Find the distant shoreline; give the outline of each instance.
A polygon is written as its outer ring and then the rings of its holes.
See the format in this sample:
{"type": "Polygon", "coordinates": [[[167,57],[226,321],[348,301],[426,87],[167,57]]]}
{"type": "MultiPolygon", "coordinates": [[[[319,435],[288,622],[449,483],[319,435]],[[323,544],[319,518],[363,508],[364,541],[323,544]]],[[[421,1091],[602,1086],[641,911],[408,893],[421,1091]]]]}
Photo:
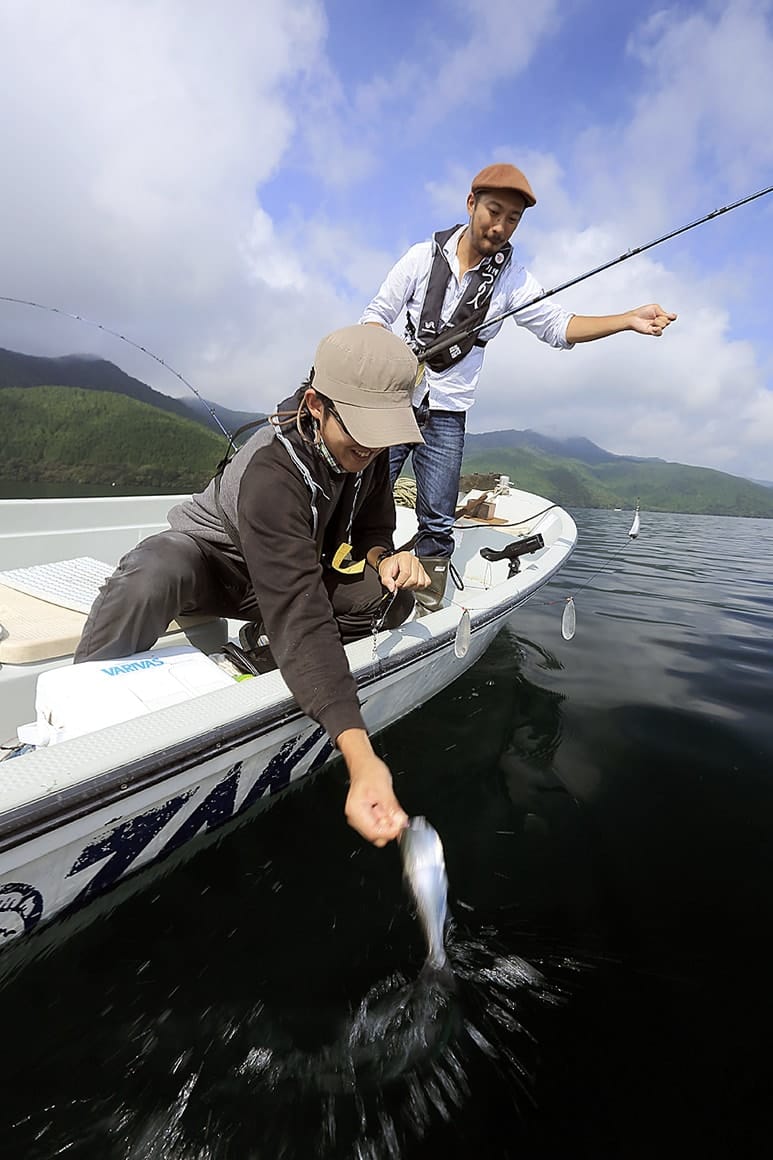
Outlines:
{"type": "Polygon", "coordinates": [[[87,484],[43,482],[23,482],[0,479],[0,500],[21,499],[82,498],[116,496],[176,495],[187,493],[185,488],[167,489],[155,487],[143,487],[117,484],[108,488],[103,484],[87,484]]]}

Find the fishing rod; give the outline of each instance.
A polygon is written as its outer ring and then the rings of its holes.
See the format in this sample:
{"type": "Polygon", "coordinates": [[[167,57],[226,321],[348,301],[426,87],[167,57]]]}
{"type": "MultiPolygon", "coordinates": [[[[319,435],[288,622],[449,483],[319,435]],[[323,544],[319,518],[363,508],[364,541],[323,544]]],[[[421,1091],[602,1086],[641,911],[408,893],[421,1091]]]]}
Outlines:
{"type": "Polygon", "coordinates": [[[541,293],[524,303],[475,325],[460,330],[455,328],[425,348],[414,349],[418,359],[423,363],[448,349],[455,344],[468,339],[484,329],[500,322],[546,299],[595,275],[665,242],[727,212],[773,192],[773,185],[722,207],[714,210],[700,218],[667,233],[647,243],[628,250],[624,253],[582,274],[541,293]]]}
{"type": "Polygon", "coordinates": [[[92,326],[124,342],[148,356],[172,374],[187,387],[191,390],[208,411],[223,434],[231,442],[231,436],[222,423],[211,405],[201,396],[199,392],[185,377],[162,358],[130,338],[96,321],[62,309],[32,301],[9,296],[0,295],[0,302],[5,302],[22,305],[67,317],[92,326]]]}
{"type": "MultiPolygon", "coordinates": [[[[422,364],[457,343],[471,337],[487,327],[494,325],[548,298],[628,259],[692,229],[699,225],[750,202],[773,192],[773,185],[722,207],[714,210],[700,218],[643,245],[630,249],[621,255],[582,274],[541,293],[524,303],[476,325],[459,330],[454,329],[427,347],[415,351],[422,364]]],[[[211,405],[185,377],[162,358],[144,346],[125,335],[99,322],[61,308],[11,296],[0,295],[0,301],[29,307],[63,316],[92,326],[124,342],[148,356],[173,375],[191,391],[208,411],[220,430],[230,442],[232,436],[225,428],[211,405]]]]}

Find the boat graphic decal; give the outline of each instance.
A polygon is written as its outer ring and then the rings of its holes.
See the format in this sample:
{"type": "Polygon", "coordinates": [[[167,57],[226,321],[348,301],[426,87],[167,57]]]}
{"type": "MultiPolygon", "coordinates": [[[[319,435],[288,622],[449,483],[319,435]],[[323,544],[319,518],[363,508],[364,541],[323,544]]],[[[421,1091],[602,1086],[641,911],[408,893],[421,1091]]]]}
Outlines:
{"type": "Polygon", "coordinates": [[[242,762],[237,762],[188,816],[162,848],[161,857],[171,853],[201,832],[217,828],[233,816],[237,789],[242,768],[242,762]]]}
{"type": "Polygon", "coordinates": [[[43,911],[43,900],[39,891],[34,887],[25,883],[5,883],[0,888],[0,943],[7,939],[11,939],[22,933],[27,933],[33,929],[40,919],[43,911]]]}
{"type": "MultiPolygon", "coordinates": [[[[304,739],[294,738],[284,744],[269,762],[246,795],[239,812],[244,812],[259,799],[267,794],[272,794],[287,786],[297,765],[325,735],[324,729],[317,727],[304,739]]],[[[333,748],[332,743],[328,739],[310,765],[308,772],[312,772],[326,761],[333,748]]]]}
{"type": "MultiPolygon", "coordinates": [[[[152,860],[161,860],[201,833],[215,830],[231,819],[244,813],[262,797],[274,794],[288,785],[297,766],[322,742],[307,771],[312,772],[325,763],[333,748],[323,729],[315,727],[304,737],[291,739],[271,758],[250,787],[237,809],[236,803],[240,780],[243,776],[243,764],[240,760],[228,769],[213,788],[195,806],[164,843],[152,860]]],[[[102,862],[101,867],[65,909],[69,913],[111,887],[130,870],[150,844],[199,791],[200,786],[169,799],[162,805],[123,822],[85,847],[78,856],[66,876],[70,878],[102,862]]]]}
{"type": "MultiPolygon", "coordinates": [[[[195,786],[136,816],[127,818],[92,840],[77,855],[64,879],[72,879],[80,875],[88,879],[66,905],[49,907],[49,916],[72,913],[112,887],[140,861],[146,864],[161,860],[201,833],[215,830],[233,818],[242,815],[261,799],[287,787],[300,767],[308,762],[305,773],[314,772],[325,764],[334,747],[322,727],[314,726],[303,735],[287,740],[256,775],[240,760],[226,770],[205,796],[201,786],[195,786]],[[171,823],[175,829],[152,854],[149,847],[171,823]],[[237,805],[239,789],[247,790],[237,805]]],[[[37,887],[28,883],[0,882],[0,945],[32,930],[40,921],[44,911],[44,896],[37,887]]]]}
{"type": "Polygon", "coordinates": [[[85,847],[66,876],[70,877],[97,863],[106,859],[105,863],[74,900],[74,905],[83,904],[114,884],[192,795],[191,791],[170,799],[161,806],[123,822],[105,836],[85,847]]]}

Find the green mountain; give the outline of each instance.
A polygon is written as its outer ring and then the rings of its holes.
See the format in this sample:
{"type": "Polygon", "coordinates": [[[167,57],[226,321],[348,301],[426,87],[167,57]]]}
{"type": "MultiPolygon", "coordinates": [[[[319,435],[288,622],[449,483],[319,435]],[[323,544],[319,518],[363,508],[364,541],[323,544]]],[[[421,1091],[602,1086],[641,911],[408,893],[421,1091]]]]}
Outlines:
{"type": "Polygon", "coordinates": [[[0,478],[18,482],[101,483],[159,488],[161,492],[199,490],[208,482],[225,451],[226,441],[190,418],[182,418],[120,394],[60,386],[34,386],[0,389],[0,428],[3,432],[3,455],[0,461],[0,478]]]}
{"type": "Polygon", "coordinates": [[[586,440],[551,440],[535,432],[505,431],[467,436],[463,470],[467,474],[485,474],[493,472],[508,474],[518,486],[556,500],[568,507],[632,507],[638,499],[644,510],[773,518],[773,496],[770,489],[760,484],[714,470],[650,459],[614,455],[586,440]],[[558,454],[566,445],[573,454],[558,454]]]}
{"type": "Polygon", "coordinates": [[[183,417],[191,418],[190,412],[181,400],[166,395],[127,374],[114,364],[101,358],[77,355],[54,357],[33,356],[0,348],[0,388],[26,388],[50,385],[76,387],[94,391],[118,393],[183,417]]]}
{"type": "Polygon", "coordinates": [[[509,429],[478,434],[467,433],[465,442],[467,453],[476,453],[494,450],[524,448],[562,458],[575,459],[590,465],[614,461],[623,458],[630,462],[665,462],[659,459],[648,460],[635,457],[620,457],[600,447],[585,437],[573,437],[559,439],[543,435],[530,429],[522,430],[509,429]]]}
{"type": "MultiPolygon", "coordinates": [[[[175,399],[154,390],[106,360],[79,356],[43,358],[0,349],[0,426],[6,439],[0,479],[31,482],[116,484],[182,491],[197,490],[206,483],[225,450],[225,441],[208,410],[198,398],[175,399]]],[[[514,483],[570,507],[632,507],[638,499],[645,510],[773,518],[773,487],[705,468],[691,467],[658,459],[614,455],[583,437],[558,440],[533,431],[508,430],[467,435],[463,472],[468,476],[508,474],[514,483]]],[[[229,432],[262,415],[232,410],[217,405],[213,407],[229,432]]]]}
{"type": "MultiPolygon", "coordinates": [[[[189,417],[201,423],[222,435],[222,431],[213,417],[207,406],[213,410],[223,426],[229,433],[233,434],[243,426],[265,417],[264,413],[260,413],[231,409],[207,399],[202,402],[194,396],[178,400],[186,409],[189,417]]],[[[238,440],[239,446],[252,433],[247,431],[238,440]]]]}
{"type": "Polygon", "coordinates": [[[126,373],[110,361],[95,357],[76,355],[53,357],[34,356],[0,348],[0,388],[26,388],[44,386],[74,387],[90,390],[120,394],[184,418],[191,419],[222,434],[208,407],[212,407],[226,431],[233,432],[256,417],[255,413],[233,410],[197,397],[192,392],[190,397],[175,398],[165,395],[126,373]]]}

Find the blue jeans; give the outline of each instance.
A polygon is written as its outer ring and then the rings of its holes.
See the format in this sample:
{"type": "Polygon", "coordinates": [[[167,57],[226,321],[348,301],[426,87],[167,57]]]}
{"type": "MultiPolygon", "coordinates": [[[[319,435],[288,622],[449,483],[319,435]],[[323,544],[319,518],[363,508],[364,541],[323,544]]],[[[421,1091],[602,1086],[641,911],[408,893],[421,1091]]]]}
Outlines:
{"type": "Polygon", "coordinates": [[[419,531],[416,553],[421,556],[451,556],[454,548],[452,529],[457,500],[463,454],[466,412],[429,410],[427,420],[420,425],[425,444],[403,444],[390,448],[390,478],[393,485],[410,454],[417,485],[417,512],[419,531]]]}

